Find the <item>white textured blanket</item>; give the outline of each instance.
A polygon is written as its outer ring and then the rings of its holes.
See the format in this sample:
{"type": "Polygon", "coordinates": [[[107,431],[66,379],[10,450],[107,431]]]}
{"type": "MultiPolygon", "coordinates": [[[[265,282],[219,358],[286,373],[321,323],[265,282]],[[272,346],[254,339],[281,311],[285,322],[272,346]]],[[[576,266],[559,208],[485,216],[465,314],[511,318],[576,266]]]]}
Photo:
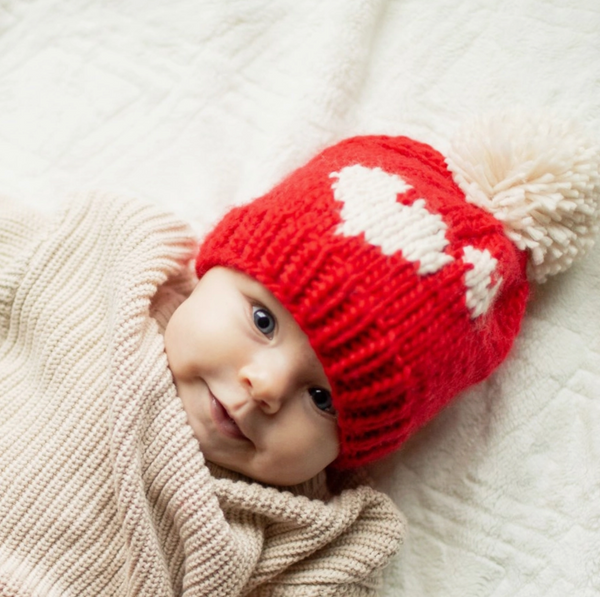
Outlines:
{"type": "MultiPolygon", "coordinates": [[[[141,196],[173,209],[202,232],[231,204],[245,201],[260,193],[326,145],[356,133],[409,134],[444,150],[457,123],[473,114],[516,104],[535,110],[545,106],[582,121],[591,136],[600,139],[600,5],[598,0],[326,0],[169,0],[1,0],[0,5],[0,192],[51,211],[67,193],[98,189],[141,196]]],[[[410,537],[388,574],[385,596],[592,597],[600,590],[600,253],[599,246],[581,264],[534,291],[523,330],[510,358],[488,382],[469,392],[377,471],[381,484],[397,501],[410,523],[410,537]]]]}

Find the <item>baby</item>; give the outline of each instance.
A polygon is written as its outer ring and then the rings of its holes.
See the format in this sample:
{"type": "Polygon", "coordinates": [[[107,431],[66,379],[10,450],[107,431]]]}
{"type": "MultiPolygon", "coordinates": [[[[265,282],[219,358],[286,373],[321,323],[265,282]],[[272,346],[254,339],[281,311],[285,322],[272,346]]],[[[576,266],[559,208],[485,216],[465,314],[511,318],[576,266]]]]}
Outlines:
{"type": "Polygon", "coordinates": [[[20,595],[375,596],[382,570],[402,542],[405,522],[389,499],[371,487],[360,467],[393,452],[462,390],[488,376],[505,358],[520,327],[530,283],[563,270],[590,246],[597,227],[599,184],[598,152],[567,127],[553,123],[502,119],[481,125],[459,143],[447,160],[432,147],[404,137],[352,137],[324,151],[259,199],[230,211],[198,248],[188,228],[173,217],[143,203],[96,196],[67,208],[52,221],[7,204],[0,220],[0,594],[20,595]],[[195,278],[186,265],[195,258],[195,278]]]}
{"type": "Polygon", "coordinates": [[[289,312],[267,288],[252,278],[233,269],[213,266],[201,279],[190,297],[177,310],[168,323],[165,334],[165,348],[178,392],[205,457],[212,462],[265,483],[286,486],[308,481],[324,470],[339,456],[339,444],[335,411],[328,379],[307,337],[289,312]],[[208,343],[210,351],[203,349],[208,343]]]}

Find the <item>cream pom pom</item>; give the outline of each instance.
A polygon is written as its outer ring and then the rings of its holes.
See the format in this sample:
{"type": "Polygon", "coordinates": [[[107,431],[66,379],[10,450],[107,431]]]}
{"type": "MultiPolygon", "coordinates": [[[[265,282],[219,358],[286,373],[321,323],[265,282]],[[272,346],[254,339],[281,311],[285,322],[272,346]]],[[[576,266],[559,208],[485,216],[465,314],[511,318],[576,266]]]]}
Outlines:
{"type": "Polygon", "coordinates": [[[566,269],[593,245],[593,238],[598,231],[598,220],[600,208],[600,153],[597,147],[585,138],[572,123],[559,121],[546,115],[538,116],[514,112],[478,119],[467,129],[463,129],[453,144],[446,161],[456,182],[464,192],[468,200],[491,213],[504,224],[506,234],[520,249],[529,251],[529,277],[538,282],[566,269]]]}

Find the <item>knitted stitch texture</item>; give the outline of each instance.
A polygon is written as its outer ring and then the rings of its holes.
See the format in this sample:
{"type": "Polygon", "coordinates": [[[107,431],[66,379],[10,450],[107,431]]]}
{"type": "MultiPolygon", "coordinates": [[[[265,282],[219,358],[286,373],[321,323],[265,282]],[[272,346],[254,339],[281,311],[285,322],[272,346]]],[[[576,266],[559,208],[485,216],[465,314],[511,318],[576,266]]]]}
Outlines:
{"type": "Polygon", "coordinates": [[[0,594],[15,596],[239,596],[374,596],[381,570],[402,541],[403,520],[387,496],[351,479],[339,494],[331,495],[324,484],[324,475],[290,492],[253,483],[225,471],[216,479],[206,465],[178,397],[167,365],[159,322],[150,313],[172,313],[180,290],[192,287],[186,266],[196,246],[188,229],[177,220],[144,203],[95,195],[64,210],[58,218],[50,220],[0,201],[0,594]]]}
{"type": "Polygon", "coordinates": [[[338,418],[341,452],[334,464],[339,468],[354,467],[373,461],[395,450],[465,388],[486,378],[505,358],[520,327],[529,288],[526,273],[526,255],[507,238],[501,222],[476,205],[468,203],[445,164],[443,156],[432,147],[405,137],[366,136],[347,139],[323,151],[263,196],[230,212],[205,240],[197,260],[198,276],[217,264],[235,268],[261,281],[287,308],[308,337],[328,377],[338,418]]]}

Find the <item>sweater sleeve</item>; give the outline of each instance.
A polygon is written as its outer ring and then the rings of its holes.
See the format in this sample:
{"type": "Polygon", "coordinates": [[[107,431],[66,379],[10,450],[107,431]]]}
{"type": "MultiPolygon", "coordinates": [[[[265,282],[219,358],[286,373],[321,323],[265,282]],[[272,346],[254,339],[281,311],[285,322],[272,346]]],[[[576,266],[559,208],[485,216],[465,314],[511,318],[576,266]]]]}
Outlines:
{"type": "Polygon", "coordinates": [[[381,584],[383,570],[402,545],[406,527],[405,519],[389,497],[367,484],[360,484],[361,476],[353,475],[343,484],[341,493],[332,495],[324,501],[274,488],[260,487],[256,484],[233,483],[227,479],[218,479],[216,490],[226,517],[231,521],[243,522],[251,512],[266,519],[261,555],[244,594],[248,597],[375,597],[381,584]]]}

